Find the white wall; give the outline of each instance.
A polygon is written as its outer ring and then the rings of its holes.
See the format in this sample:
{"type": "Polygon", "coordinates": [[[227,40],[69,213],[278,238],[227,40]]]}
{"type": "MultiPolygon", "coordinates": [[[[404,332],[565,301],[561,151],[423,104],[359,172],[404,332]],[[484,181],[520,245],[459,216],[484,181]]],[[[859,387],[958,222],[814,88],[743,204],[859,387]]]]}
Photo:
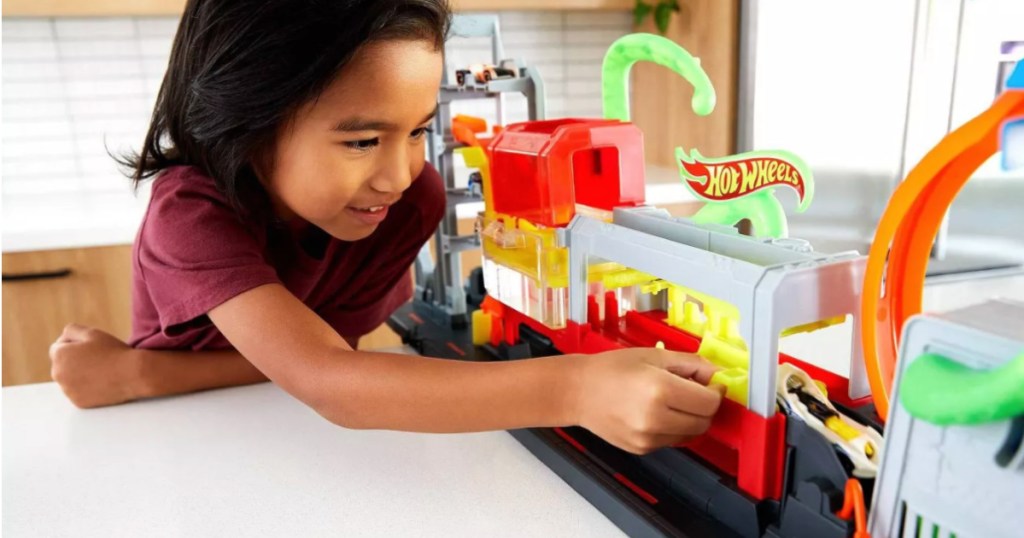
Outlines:
{"type": "MultiPolygon", "coordinates": [[[[753,143],[758,149],[779,148],[791,150],[806,159],[816,174],[815,200],[807,214],[790,216],[796,231],[810,237],[833,234],[868,240],[894,186],[901,180],[901,157],[906,172],[952,128],[956,128],[989,105],[995,95],[999,63],[1012,58],[998,50],[1001,40],[1024,40],[1024,0],[965,0],[961,28],[958,2],[950,0],[922,0],[920,17],[924,31],[920,36],[908,122],[907,112],[916,0],[866,0],[858,2],[823,2],[811,0],[758,1],[753,143]]],[[[1024,199],[1024,172],[1000,173],[994,157],[969,182],[952,208],[950,223],[950,235],[999,235],[1019,240],[1024,219],[1019,200],[1024,199]]]]}
{"type": "Polygon", "coordinates": [[[12,19],[3,18],[3,112],[4,193],[12,196],[72,190],[107,191],[123,187],[124,181],[117,181],[113,161],[105,155],[104,141],[112,151],[141,144],[149,112],[166,65],[176,19],[127,18],[92,20],[60,19],[12,19]]]}
{"type": "MultiPolygon", "coordinates": [[[[165,69],[178,18],[174,17],[128,17],[85,19],[47,18],[3,18],[2,82],[3,86],[3,217],[5,230],[45,227],[76,211],[93,219],[96,211],[85,211],[84,206],[141,211],[145,203],[145,189],[140,198],[135,198],[107,152],[136,148],[141,144],[155,97],[165,69]]],[[[600,115],[600,63],[608,44],[631,30],[630,12],[590,13],[568,12],[521,13],[509,12],[500,15],[506,54],[537,65],[545,81],[549,117],[600,115]]],[[[450,48],[453,61],[467,63],[490,60],[489,40],[456,39],[450,48]]],[[[478,102],[458,104],[455,111],[493,118],[493,105],[478,102]]],[[[526,119],[526,100],[509,100],[506,117],[511,122],[526,119]]]]}
{"type": "MultiPolygon", "coordinates": [[[[908,126],[906,159],[908,171],[949,132],[968,121],[990,105],[1001,82],[1000,66],[1024,58],[1024,50],[1002,51],[1004,43],[1016,41],[1024,45],[1024,2],[1008,0],[970,0],[964,2],[961,14],[959,2],[932,2],[919,16],[919,26],[926,29],[918,39],[919,51],[914,68],[914,78],[908,126]]],[[[996,155],[974,175],[971,182],[1000,180],[1004,175],[999,167],[1000,157],[996,155]]],[[[1015,174],[1024,178],[1022,171],[1015,174]]]]}
{"type": "MultiPolygon", "coordinates": [[[[972,0],[965,4],[962,34],[957,65],[956,83],[952,105],[952,125],[962,124],[989,106],[993,98],[1000,63],[1024,60],[1024,50],[1019,46],[1015,51],[1003,53],[1000,46],[1005,42],[1015,41],[1024,46],[1024,0],[972,0]]],[[[978,176],[988,179],[1004,177],[1017,181],[1024,181],[1024,170],[1018,170],[1008,173],[1001,172],[998,165],[999,159],[995,156],[979,171],[978,176]]]]}
{"type": "MultiPolygon", "coordinates": [[[[106,149],[116,152],[141,145],[156,92],[164,71],[177,21],[169,18],[51,19],[6,19],[2,21],[3,149],[2,195],[5,249],[12,234],[32,232],[64,237],[87,225],[104,230],[126,228],[118,237],[130,240],[132,223],[137,223],[144,210],[148,191],[144,189],[138,199],[132,194],[128,180],[120,174],[106,149]]],[[[63,245],[56,236],[46,246],[63,245]]],[[[92,228],[82,234],[97,235],[92,228]]]]}
{"type": "Polygon", "coordinates": [[[913,20],[913,2],[909,0],[867,0],[856,2],[824,2],[813,0],[758,2],[757,45],[754,111],[754,148],[786,148],[803,157],[814,170],[854,169],[872,174],[895,175],[899,162],[906,103],[913,20]]]}

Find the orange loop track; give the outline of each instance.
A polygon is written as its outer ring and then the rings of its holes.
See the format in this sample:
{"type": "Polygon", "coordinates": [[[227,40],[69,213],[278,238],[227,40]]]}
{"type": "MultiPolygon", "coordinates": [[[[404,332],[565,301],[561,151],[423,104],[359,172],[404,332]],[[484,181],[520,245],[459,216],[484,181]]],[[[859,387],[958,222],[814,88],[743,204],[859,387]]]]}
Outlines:
{"type": "Polygon", "coordinates": [[[921,310],[925,274],[932,247],[944,216],[962,187],[981,164],[998,151],[1000,127],[1005,120],[1024,115],[1024,91],[1012,90],[1003,93],[987,110],[948,135],[925,156],[895,191],[880,221],[870,248],[862,297],[862,334],[865,362],[874,401],[880,418],[887,417],[901,331],[907,319],[921,310]]]}

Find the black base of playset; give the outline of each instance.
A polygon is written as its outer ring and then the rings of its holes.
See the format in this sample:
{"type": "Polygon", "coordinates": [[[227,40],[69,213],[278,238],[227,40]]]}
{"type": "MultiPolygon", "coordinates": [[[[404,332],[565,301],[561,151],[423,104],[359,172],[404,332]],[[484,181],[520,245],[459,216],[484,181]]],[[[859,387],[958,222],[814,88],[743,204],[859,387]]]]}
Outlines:
{"type": "MultiPolygon", "coordinates": [[[[786,476],[781,500],[756,500],[737,489],[733,478],[723,474],[686,449],[667,448],[640,457],[615,448],[583,428],[527,429],[509,432],[525,447],[629,536],[815,538],[852,537],[854,525],[834,515],[842,504],[844,488],[849,472],[843,457],[821,436],[800,420],[788,420],[786,435],[786,476]]],[[[521,326],[521,342],[514,346],[474,346],[470,326],[455,327],[431,304],[417,300],[398,309],[387,324],[401,336],[403,341],[424,356],[477,361],[513,360],[558,354],[545,337],[521,326]]],[[[865,493],[870,494],[871,483],[863,483],[865,493]]]]}

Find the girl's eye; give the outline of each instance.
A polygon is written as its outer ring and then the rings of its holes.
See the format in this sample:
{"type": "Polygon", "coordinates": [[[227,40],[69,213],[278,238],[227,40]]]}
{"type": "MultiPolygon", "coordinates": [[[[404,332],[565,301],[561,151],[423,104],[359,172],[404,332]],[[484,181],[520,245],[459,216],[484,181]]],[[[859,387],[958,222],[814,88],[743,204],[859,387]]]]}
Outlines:
{"type": "Polygon", "coordinates": [[[409,136],[414,139],[418,139],[422,137],[427,133],[431,133],[434,131],[429,127],[422,127],[413,131],[409,136]]]}
{"type": "Polygon", "coordinates": [[[371,149],[379,144],[379,138],[374,138],[370,139],[358,140],[352,141],[348,141],[344,142],[344,145],[350,148],[358,150],[365,151],[371,149]]]}

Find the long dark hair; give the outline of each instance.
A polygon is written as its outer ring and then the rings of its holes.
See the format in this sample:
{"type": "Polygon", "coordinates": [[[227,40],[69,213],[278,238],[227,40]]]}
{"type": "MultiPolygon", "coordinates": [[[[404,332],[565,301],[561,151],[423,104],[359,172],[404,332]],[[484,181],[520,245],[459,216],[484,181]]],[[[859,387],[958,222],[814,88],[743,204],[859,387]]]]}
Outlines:
{"type": "Polygon", "coordinates": [[[446,0],[188,0],[174,41],[168,67],[157,98],[142,150],[119,158],[134,186],[174,165],[192,165],[209,175],[236,209],[243,212],[248,193],[260,191],[253,164],[270,150],[279,126],[302,104],[318,96],[361,45],[371,41],[395,39],[424,39],[442,48],[450,23],[450,9],[446,0]]]}

